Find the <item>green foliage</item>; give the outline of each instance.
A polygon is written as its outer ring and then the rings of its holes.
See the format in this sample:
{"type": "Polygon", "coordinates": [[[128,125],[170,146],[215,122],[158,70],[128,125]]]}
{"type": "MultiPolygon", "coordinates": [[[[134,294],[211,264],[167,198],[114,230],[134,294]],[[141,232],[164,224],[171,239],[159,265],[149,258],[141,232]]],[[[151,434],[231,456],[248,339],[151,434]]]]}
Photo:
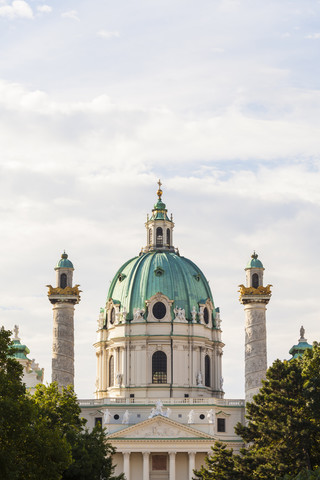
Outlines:
{"type": "Polygon", "coordinates": [[[84,428],[85,420],[80,418],[80,410],[75,393],[71,387],[59,389],[56,383],[48,385],[38,385],[35,393],[32,397],[27,394],[25,386],[22,382],[22,368],[18,362],[9,355],[12,351],[11,332],[1,328],[0,333],[0,468],[1,478],[8,480],[75,480],[122,480],[124,476],[113,476],[114,469],[111,456],[115,451],[105,440],[105,432],[99,425],[91,432],[84,428]]]}
{"type": "Polygon", "coordinates": [[[301,472],[297,475],[293,477],[289,475],[286,475],[281,479],[278,480],[319,480],[320,478],[320,469],[317,469],[313,471],[307,470],[305,470],[301,472]]]}
{"type": "Polygon", "coordinates": [[[71,462],[70,447],[67,442],[61,435],[60,429],[50,427],[46,418],[39,418],[39,410],[32,399],[26,393],[25,386],[22,382],[22,367],[14,358],[10,357],[12,344],[10,340],[11,332],[1,328],[0,333],[0,470],[2,477],[8,480],[22,479],[27,480],[37,480],[44,478],[51,480],[59,480],[63,471],[71,462]]]}
{"type": "Polygon", "coordinates": [[[80,417],[81,411],[75,394],[71,386],[59,390],[57,383],[53,383],[47,386],[39,384],[33,397],[35,403],[39,406],[42,418],[46,418],[52,427],[58,426],[70,445],[72,457],[72,463],[63,473],[62,480],[120,480],[124,478],[123,475],[115,477],[113,474],[114,468],[111,456],[115,451],[105,440],[105,431],[98,425],[90,432],[84,428],[85,420],[80,417]]]}
{"type": "Polygon", "coordinates": [[[214,447],[212,455],[206,461],[206,467],[203,467],[196,473],[199,479],[208,480],[219,478],[225,479],[266,480],[306,480],[319,478],[320,452],[320,345],[315,343],[312,350],[307,350],[303,357],[288,361],[277,360],[267,371],[266,378],[260,391],[246,407],[247,425],[236,425],[236,433],[244,439],[245,446],[241,451],[241,455],[234,455],[231,450],[222,449],[220,445],[214,447]]]}
{"type": "Polygon", "coordinates": [[[206,467],[202,466],[199,471],[194,471],[195,478],[201,480],[245,480],[241,472],[237,470],[237,456],[233,454],[233,449],[227,449],[226,445],[220,442],[216,442],[212,448],[212,454],[205,459],[206,467]]]}

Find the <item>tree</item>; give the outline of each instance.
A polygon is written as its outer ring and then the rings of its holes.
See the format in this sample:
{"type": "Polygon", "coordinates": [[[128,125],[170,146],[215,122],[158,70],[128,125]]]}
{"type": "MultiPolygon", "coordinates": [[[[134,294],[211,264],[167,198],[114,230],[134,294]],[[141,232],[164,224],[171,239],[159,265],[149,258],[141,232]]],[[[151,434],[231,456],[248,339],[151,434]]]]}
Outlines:
{"type": "Polygon", "coordinates": [[[219,466],[226,476],[221,478],[232,479],[236,478],[238,474],[247,480],[273,480],[283,478],[291,478],[300,475],[308,475],[320,465],[320,346],[315,343],[312,349],[308,350],[303,357],[288,361],[276,360],[268,370],[260,392],[254,397],[253,402],[246,405],[246,411],[247,425],[238,424],[235,430],[237,434],[241,436],[245,444],[240,455],[229,454],[229,465],[225,461],[225,457],[210,456],[215,466],[210,477],[210,469],[206,469],[195,472],[199,478],[208,479],[220,478],[217,474],[217,461],[221,461],[219,466]],[[234,468],[231,473],[229,466],[233,461],[234,468]]]}
{"type": "Polygon", "coordinates": [[[297,475],[293,477],[289,475],[285,475],[282,480],[319,480],[320,478],[320,470],[318,469],[314,471],[305,470],[301,472],[297,475]]]}
{"type": "Polygon", "coordinates": [[[22,366],[11,356],[13,342],[10,341],[11,332],[1,328],[0,333],[0,478],[8,480],[81,480],[120,480],[124,478],[123,474],[117,477],[113,475],[114,469],[111,456],[115,450],[106,442],[104,430],[99,425],[91,432],[84,428],[85,420],[80,417],[81,411],[72,387],[62,388],[61,392],[55,383],[48,385],[38,385],[35,394],[31,397],[26,391],[25,386],[22,382],[22,366]]]}
{"type": "Polygon", "coordinates": [[[84,426],[86,421],[80,417],[81,411],[75,394],[71,386],[59,390],[57,383],[53,383],[47,386],[43,385],[38,385],[34,394],[33,399],[40,409],[42,418],[46,418],[52,427],[58,426],[61,430],[71,448],[72,463],[63,473],[62,480],[119,480],[124,479],[123,474],[117,476],[113,476],[114,468],[112,464],[112,455],[116,451],[106,442],[105,435],[105,431],[99,424],[90,432],[84,426]]]}
{"type": "Polygon", "coordinates": [[[39,411],[32,399],[27,395],[25,386],[22,382],[22,368],[18,362],[10,356],[12,352],[11,332],[6,330],[2,327],[0,331],[0,466],[1,478],[8,480],[15,480],[23,478],[25,480],[37,480],[44,478],[51,480],[59,480],[62,473],[71,462],[70,447],[65,439],[61,437],[61,431],[57,428],[50,429],[46,418],[39,419],[39,411]]]}
{"type": "Polygon", "coordinates": [[[245,480],[241,472],[237,468],[237,456],[234,455],[232,449],[227,449],[226,445],[220,442],[216,442],[212,448],[212,454],[205,459],[206,467],[202,466],[199,471],[195,472],[196,477],[200,480],[241,480],[245,480]]]}

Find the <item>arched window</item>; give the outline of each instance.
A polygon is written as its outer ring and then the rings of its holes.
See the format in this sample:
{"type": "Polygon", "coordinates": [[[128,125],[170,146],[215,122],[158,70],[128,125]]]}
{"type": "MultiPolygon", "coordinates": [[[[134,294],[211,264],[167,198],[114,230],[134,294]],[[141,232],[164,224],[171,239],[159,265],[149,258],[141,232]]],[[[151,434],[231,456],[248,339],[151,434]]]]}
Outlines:
{"type": "Polygon", "coordinates": [[[252,287],[254,288],[258,288],[259,286],[259,277],[257,273],[254,273],[252,276],[252,287]]]}
{"type": "Polygon", "coordinates": [[[112,355],[109,359],[109,387],[114,385],[114,356],[112,355]]]}
{"type": "Polygon", "coordinates": [[[167,246],[170,246],[170,229],[167,229],[166,234],[166,240],[167,246]]]}
{"type": "Polygon", "coordinates": [[[210,387],[211,386],[210,377],[210,359],[209,355],[206,355],[205,358],[205,385],[206,387],[210,387]]]}
{"type": "Polygon", "coordinates": [[[64,273],[63,272],[60,276],[60,287],[63,288],[63,289],[67,287],[67,275],[64,273]]]}
{"type": "Polygon", "coordinates": [[[148,240],[150,246],[152,243],[152,230],[150,227],[149,232],[149,242],[148,240]]]}
{"type": "Polygon", "coordinates": [[[158,247],[162,247],[163,245],[163,231],[161,227],[157,227],[156,232],[156,246],[158,247]]]}
{"type": "Polygon", "coordinates": [[[167,383],[167,357],[165,353],[161,351],[158,351],[153,354],[152,359],[152,383],[167,383]]]}

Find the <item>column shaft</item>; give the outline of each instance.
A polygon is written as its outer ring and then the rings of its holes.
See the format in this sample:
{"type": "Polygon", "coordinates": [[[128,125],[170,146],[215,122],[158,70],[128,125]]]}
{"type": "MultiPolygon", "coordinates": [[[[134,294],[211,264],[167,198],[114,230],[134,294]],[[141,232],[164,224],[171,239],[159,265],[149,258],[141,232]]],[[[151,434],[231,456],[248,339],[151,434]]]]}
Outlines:
{"type": "Polygon", "coordinates": [[[123,455],[123,468],[126,480],[130,480],[130,452],[124,452],[123,455]]]}
{"type": "Polygon", "coordinates": [[[149,452],[143,452],[143,480],[149,480],[149,452]]]}
{"type": "Polygon", "coordinates": [[[169,452],[169,480],[175,480],[175,458],[176,452],[169,452]]]}
{"type": "Polygon", "coordinates": [[[195,452],[190,452],[188,453],[189,457],[189,473],[188,480],[192,480],[193,478],[193,471],[195,468],[195,452]]]}

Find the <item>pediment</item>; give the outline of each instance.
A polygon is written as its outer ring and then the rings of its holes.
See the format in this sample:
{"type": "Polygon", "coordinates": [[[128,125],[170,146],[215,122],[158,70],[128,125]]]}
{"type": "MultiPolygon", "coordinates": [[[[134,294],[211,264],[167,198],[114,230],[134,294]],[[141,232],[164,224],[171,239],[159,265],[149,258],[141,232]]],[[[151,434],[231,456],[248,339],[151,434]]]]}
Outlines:
{"type": "Polygon", "coordinates": [[[197,430],[191,427],[182,424],[161,415],[157,416],[120,430],[109,435],[108,438],[135,439],[191,439],[213,440],[213,436],[197,430]]]}

